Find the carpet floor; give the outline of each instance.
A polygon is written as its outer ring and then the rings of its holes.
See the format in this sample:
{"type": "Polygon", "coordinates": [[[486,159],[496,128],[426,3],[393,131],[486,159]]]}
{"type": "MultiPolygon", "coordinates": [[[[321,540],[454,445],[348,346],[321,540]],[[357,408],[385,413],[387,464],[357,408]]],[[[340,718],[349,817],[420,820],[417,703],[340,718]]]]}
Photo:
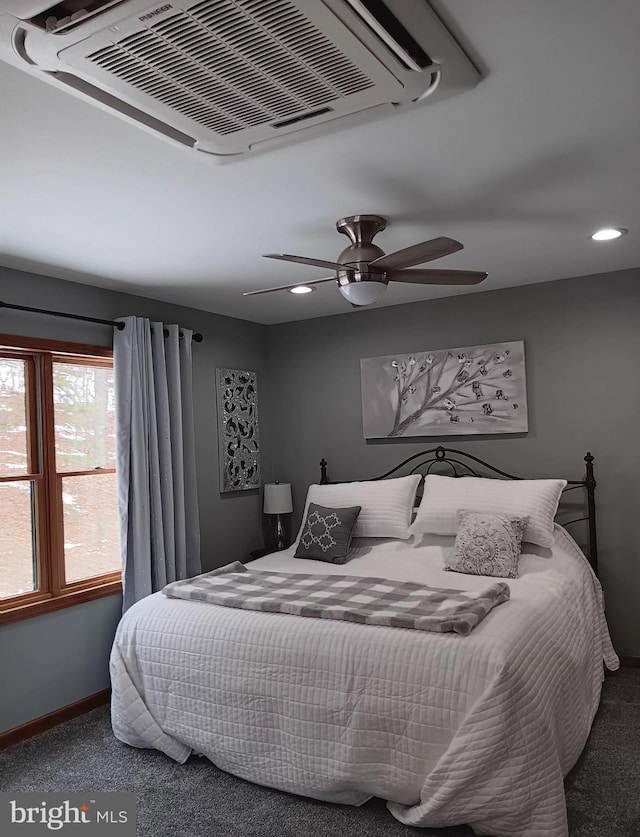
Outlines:
{"type": "MultiPolygon", "coordinates": [[[[405,826],[393,819],[382,801],[374,798],[359,808],[324,803],[257,786],[224,773],[204,758],[192,757],[183,765],[178,765],[157,751],[132,749],[114,739],[110,726],[108,708],[103,707],[0,752],[0,791],[72,792],[77,791],[128,791],[137,793],[138,837],[290,837],[411,837],[469,837],[474,833],[466,826],[441,829],[418,829],[405,826]]],[[[570,837],[640,837],[640,670],[627,669],[607,675],[600,706],[586,750],[565,781],[570,837]]]]}

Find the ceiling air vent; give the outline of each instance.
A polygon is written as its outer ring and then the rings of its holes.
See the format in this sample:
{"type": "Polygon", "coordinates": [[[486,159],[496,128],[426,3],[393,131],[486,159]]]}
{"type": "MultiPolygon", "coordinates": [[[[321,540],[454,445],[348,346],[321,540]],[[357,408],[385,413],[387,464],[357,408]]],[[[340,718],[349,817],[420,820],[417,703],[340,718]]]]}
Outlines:
{"type": "Polygon", "coordinates": [[[145,128],[188,147],[226,160],[313,134],[381,116],[425,98],[439,98],[476,85],[480,76],[425,0],[211,0],[150,4],[139,0],[68,1],[58,4],[5,2],[0,8],[11,7],[0,19],[1,56],[145,128]]]}

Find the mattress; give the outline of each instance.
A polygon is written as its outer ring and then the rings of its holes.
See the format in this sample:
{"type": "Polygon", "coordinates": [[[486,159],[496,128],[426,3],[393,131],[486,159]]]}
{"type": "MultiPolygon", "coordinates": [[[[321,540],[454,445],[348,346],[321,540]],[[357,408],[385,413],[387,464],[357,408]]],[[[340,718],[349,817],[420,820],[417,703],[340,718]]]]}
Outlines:
{"type": "MultiPolygon", "coordinates": [[[[155,748],[182,763],[192,754],[204,755],[222,769],[252,782],[331,802],[358,805],[375,795],[386,800],[391,814],[406,825],[437,827],[469,823],[477,834],[502,837],[567,837],[563,779],[584,748],[599,701],[605,663],[610,670],[619,667],[606,626],[601,588],[585,558],[565,530],[556,525],[552,550],[524,546],[518,579],[509,579],[511,599],[493,610],[467,637],[227,608],[205,603],[170,599],[157,592],[128,609],[118,628],[111,655],[113,733],[131,746],[155,748]]],[[[464,590],[482,590],[491,579],[443,571],[443,563],[454,539],[425,534],[409,541],[362,539],[354,542],[351,561],[340,567],[293,557],[293,548],[250,562],[256,569],[378,577],[464,590]]]]}

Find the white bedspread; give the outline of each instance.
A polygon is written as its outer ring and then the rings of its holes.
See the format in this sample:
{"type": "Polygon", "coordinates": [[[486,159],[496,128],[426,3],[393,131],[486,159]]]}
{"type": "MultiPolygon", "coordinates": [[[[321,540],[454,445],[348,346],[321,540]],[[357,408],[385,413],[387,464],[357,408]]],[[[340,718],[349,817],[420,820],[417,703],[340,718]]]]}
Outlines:
{"type": "MultiPolygon", "coordinates": [[[[113,730],[118,739],[134,746],[157,748],[181,763],[192,753],[205,755],[224,770],[254,782],[324,800],[359,805],[372,796],[385,798],[394,817],[409,825],[434,827],[469,823],[477,834],[499,837],[567,837],[563,779],[583,749],[599,701],[604,661],[611,670],[618,667],[604,618],[601,589],[581,552],[562,528],[556,527],[553,551],[538,549],[521,556],[521,578],[510,580],[511,600],[493,611],[468,637],[223,608],[154,594],[130,608],[119,625],[111,657],[113,730]]],[[[259,569],[375,576],[466,590],[483,589],[488,579],[442,571],[444,552],[452,547],[452,538],[425,536],[415,542],[360,540],[348,564],[339,566],[292,558],[292,549],[251,562],[259,569]]]]}

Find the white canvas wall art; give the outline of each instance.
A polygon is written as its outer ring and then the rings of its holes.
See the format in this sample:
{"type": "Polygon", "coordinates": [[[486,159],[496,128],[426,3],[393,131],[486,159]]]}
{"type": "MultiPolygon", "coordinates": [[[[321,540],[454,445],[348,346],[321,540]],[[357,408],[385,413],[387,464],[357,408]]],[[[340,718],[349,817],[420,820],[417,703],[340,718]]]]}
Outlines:
{"type": "Polygon", "coordinates": [[[476,434],[522,433],[528,431],[524,345],[522,341],[428,351],[361,359],[363,426],[365,438],[382,438],[476,434]]]}

